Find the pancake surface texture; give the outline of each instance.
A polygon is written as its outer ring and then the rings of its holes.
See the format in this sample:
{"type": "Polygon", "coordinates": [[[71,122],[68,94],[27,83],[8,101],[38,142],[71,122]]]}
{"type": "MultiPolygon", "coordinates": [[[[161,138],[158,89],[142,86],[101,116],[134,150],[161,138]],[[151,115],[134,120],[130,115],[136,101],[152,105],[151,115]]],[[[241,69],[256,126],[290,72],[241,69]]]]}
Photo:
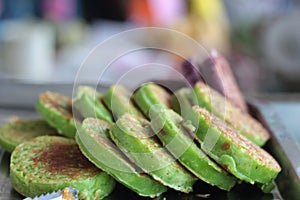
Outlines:
{"type": "Polygon", "coordinates": [[[13,188],[21,194],[28,197],[32,197],[59,190],[69,186],[77,189],[79,193],[79,198],[82,199],[92,200],[101,199],[110,194],[114,187],[115,183],[113,179],[107,174],[97,168],[82,155],[75,140],[61,137],[59,136],[41,136],[18,145],[11,155],[10,174],[13,188]]]}

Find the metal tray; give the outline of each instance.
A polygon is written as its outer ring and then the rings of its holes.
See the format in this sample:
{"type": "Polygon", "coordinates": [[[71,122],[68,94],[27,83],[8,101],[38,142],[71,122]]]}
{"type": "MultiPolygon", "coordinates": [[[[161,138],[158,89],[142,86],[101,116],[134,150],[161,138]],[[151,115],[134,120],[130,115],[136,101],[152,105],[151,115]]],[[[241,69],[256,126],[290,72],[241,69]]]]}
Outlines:
{"type": "MultiPolygon", "coordinates": [[[[296,146],[295,140],[286,133],[268,103],[259,100],[251,100],[249,106],[252,115],[264,124],[263,125],[269,129],[272,135],[271,140],[266,144],[264,148],[273,155],[282,167],[282,171],[276,180],[277,187],[269,194],[264,194],[258,187],[243,183],[235,186],[233,190],[229,192],[222,191],[216,188],[199,181],[195,184],[193,193],[187,194],[180,193],[169,189],[169,191],[154,199],[161,200],[185,200],[208,199],[232,200],[245,199],[254,200],[252,199],[261,200],[286,199],[290,200],[295,199],[299,199],[300,195],[300,182],[299,175],[295,170],[297,166],[300,166],[300,162],[295,159],[295,155],[300,155],[300,151],[296,146]]],[[[19,200],[24,198],[12,189],[10,182],[9,175],[9,166],[10,154],[0,149],[0,200],[19,200]]],[[[26,104],[19,103],[14,108],[13,104],[7,105],[7,103],[3,104],[0,103],[0,125],[11,115],[16,115],[22,117],[33,117],[38,116],[34,109],[34,105],[38,94],[30,95],[31,100],[27,100],[26,104]]],[[[116,188],[112,194],[104,199],[109,200],[129,199],[133,200],[148,199],[140,197],[128,189],[119,184],[117,184],[116,188]]],[[[68,91],[58,90],[52,87],[53,91],[59,91],[70,95],[70,88],[67,86],[68,91]]],[[[9,102],[9,97],[6,95],[6,101],[9,102]]],[[[2,95],[0,91],[0,97],[2,95]]]]}

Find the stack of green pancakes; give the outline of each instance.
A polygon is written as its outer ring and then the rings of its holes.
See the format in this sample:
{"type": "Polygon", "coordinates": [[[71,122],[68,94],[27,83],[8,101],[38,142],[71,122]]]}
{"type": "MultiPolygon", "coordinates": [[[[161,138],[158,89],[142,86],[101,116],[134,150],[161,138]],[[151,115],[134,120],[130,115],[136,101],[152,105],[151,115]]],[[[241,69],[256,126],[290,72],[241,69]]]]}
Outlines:
{"type": "Polygon", "coordinates": [[[142,85],[134,93],[119,85],[112,85],[105,95],[88,86],[80,86],[72,99],[61,94],[49,91],[41,94],[36,107],[42,118],[38,119],[25,119],[13,118],[0,127],[0,146],[11,153],[10,174],[13,187],[21,194],[28,197],[34,197],[60,190],[70,186],[77,190],[79,199],[102,199],[107,196],[113,191],[116,181],[140,196],[155,198],[170,189],[185,193],[192,193],[195,182],[200,181],[225,191],[229,191],[237,184],[244,182],[257,185],[265,192],[270,192],[273,188],[273,183],[281,169],[277,162],[271,155],[261,148],[270,137],[268,133],[260,123],[231,104],[220,94],[202,83],[197,83],[194,88],[183,88],[171,94],[162,87],[151,82],[142,85]],[[74,112],[80,115],[75,117],[74,112]]]}

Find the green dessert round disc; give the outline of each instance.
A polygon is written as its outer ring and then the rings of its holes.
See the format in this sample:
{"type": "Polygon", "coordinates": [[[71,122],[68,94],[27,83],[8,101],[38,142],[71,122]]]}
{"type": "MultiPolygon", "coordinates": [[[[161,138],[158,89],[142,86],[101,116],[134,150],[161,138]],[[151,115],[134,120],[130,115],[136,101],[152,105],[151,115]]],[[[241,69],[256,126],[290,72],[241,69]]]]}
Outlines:
{"type": "Polygon", "coordinates": [[[201,147],[208,155],[229,172],[238,178],[252,184],[257,183],[264,186],[268,186],[277,176],[281,169],[281,168],[274,158],[264,150],[246,138],[224,122],[213,115],[203,108],[194,105],[190,115],[190,120],[192,121],[193,125],[197,127],[196,136],[201,145],[201,147]]]}
{"type": "Polygon", "coordinates": [[[2,148],[9,152],[12,152],[15,148],[18,145],[22,143],[38,136],[47,135],[57,135],[57,130],[51,127],[45,120],[41,119],[21,119],[17,117],[12,117],[5,123],[4,123],[0,129],[0,144],[2,148]]]}
{"type": "Polygon", "coordinates": [[[41,136],[18,145],[11,155],[10,170],[12,185],[16,191],[25,196],[29,197],[33,197],[59,190],[69,186],[77,189],[79,193],[79,198],[82,199],[92,200],[101,199],[110,194],[114,188],[115,182],[108,174],[100,170],[85,158],[80,151],[79,148],[74,139],[71,139],[58,136],[41,136]]]}
{"type": "Polygon", "coordinates": [[[43,118],[52,126],[57,129],[59,134],[72,138],[75,136],[76,132],[75,119],[73,118],[72,109],[72,101],[70,98],[58,93],[50,92],[47,92],[40,94],[38,102],[36,106],[37,111],[38,111],[43,118]]]}

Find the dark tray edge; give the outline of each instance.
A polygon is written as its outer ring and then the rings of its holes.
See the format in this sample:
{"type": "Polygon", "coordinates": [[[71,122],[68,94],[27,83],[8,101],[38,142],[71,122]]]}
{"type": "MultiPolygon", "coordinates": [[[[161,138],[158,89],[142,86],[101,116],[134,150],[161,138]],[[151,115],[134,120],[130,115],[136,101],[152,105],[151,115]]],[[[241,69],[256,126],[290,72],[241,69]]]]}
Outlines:
{"type": "Polygon", "coordinates": [[[278,117],[267,102],[262,101],[258,100],[250,100],[250,102],[248,105],[250,113],[253,116],[261,122],[265,128],[267,128],[271,134],[271,138],[264,147],[278,162],[282,166],[282,170],[279,174],[275,181],[279,191],[283,198],[284,199],[295,199],[299,198],[300,194],[300,178],[295,169],[300,165],[300,159],[297,159],[296,155],[300,156],[300,151],[295,141],[296,141],[291,135],[287,133],[284,127],[280,122],[278,117]]]}

